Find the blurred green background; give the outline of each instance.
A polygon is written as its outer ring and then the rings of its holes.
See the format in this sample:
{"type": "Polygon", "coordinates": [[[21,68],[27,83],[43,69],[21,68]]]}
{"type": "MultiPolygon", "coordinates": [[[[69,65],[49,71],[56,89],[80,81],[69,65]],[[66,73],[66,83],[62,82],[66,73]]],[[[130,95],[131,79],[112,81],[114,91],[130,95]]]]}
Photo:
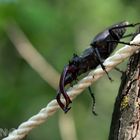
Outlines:
{"type": "MultiPolygon", "coordinates": [[[[70,59],[74,53],[80,54],[88,46],[95,35],[109,26],[115,23],[125,20],[129,21],[131,23],[139,22],[139,13],[140,9],[138,0],[110,0],[106,1],[102,0],[45,0],[0,0],[0,128],[5,129],[17,128],[21,123],[35,114],[42,108],[46,106],[48,102],[55,98],[57,91],[41,78],[35,70],[30,67],[28,63],[22,58],[9,38],[6,31],[7,25],[10,26],[14,20],[25,34],[32,44],[51,65],[55,69],[60,73],[61,73],[64,66],[70,59]]],[[[109,72],[114,82],[110,83],[105,75],[92,86],[96,97],[96,111],[99,116],[94,116],[91,112],[92,101],[87,90],[85,91],[73,101],[72,108],[65,116],[61,109],[45,123],[33,130],[25,139],[30,140],[48,140],[46,139],[55,140],[107,140],[109,132],[109,129],[114,102],[119,88],[121,74],[115,71],[109,72]],[[64,130],[68,131],[66,134],[64,130]],[[68,128],[72,128],[72,130],[68,128]]],[[[125,70],[126,62],[118,66],[123,70],[125,70]]],[[[55,80],[55,77],[51,77],[55,80]]]]}

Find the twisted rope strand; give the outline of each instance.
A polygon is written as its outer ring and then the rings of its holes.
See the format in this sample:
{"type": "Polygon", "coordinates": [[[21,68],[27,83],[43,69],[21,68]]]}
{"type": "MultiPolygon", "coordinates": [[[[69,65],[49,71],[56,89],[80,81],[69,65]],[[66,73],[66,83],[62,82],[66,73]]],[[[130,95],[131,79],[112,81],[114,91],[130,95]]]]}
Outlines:
{"type": "MultiPolygon", "coordinates": [[[[17,129],[10,133],[8,137],[7,137],[2,140],[19,140],[23,138],[34,128],[46,121],[51,116],[60,108],[58,105],[57,101],[55,99],[48,103],[48,104],[45,108],[41,109],[39,113],[35,115],[25,122],[22,123],[17,129]]],[[[135,44],[140,44],[140,34],[139,34],[133,39],[134,40],[130,42],[131,46],[126,45],[126,46],[117,51],[114,55],[106,59],[104,63],[103,63],[106,68],[107,71],[109,71],[114,68],[114,67],[120,63],[125,59],[130,56],[139,49],[140,49],[140,45],[132,45],[135,44]]],[[[99,65],[95,70],[91,71],[86,77],[81,80],[75,85],[73,87],[69,88],[68,92],[67,92],[71,99],[72,100],[78,95],[86,88],[89,86],[98,79],[105,74],[105,73],[99,65]]],[[[62,97],[61,99],[64,104],[65,102],[65,101],[62,97]]]]}

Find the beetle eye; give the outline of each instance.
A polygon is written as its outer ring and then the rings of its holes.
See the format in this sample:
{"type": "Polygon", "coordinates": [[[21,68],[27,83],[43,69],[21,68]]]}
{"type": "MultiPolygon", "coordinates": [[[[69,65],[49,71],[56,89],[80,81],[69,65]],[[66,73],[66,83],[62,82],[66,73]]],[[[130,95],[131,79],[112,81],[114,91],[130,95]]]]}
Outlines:
{"type": "Polygon", "coordinates": [[[76,66],[80,66],[79,65],[80,62],[79,57],[76,57],[74,61],[74,65],[76,66]]]}

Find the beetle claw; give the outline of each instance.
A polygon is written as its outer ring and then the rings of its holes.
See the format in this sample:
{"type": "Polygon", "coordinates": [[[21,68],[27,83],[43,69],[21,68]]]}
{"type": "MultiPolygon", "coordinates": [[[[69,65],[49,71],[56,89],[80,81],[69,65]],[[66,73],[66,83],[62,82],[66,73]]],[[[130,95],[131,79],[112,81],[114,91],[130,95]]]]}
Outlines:
{"type": "Polygon", "coordinates": [[[66,103],[66,105],[63,109],[66,114],[71,108],[72,107],[68,107],[71,102],[72,104],[72,102],[68,95],[66,93],[66,99],[65,97],[66,103]]]}
{"type": "Polygon", "coordinates": [[[66,114],[70,109],[72,107],[68,107],[71,102],[72,104],[72,102],[68,95],[67,94],[62,92],[62,93],[59,91],[57,93],[56,99],[59,105],[66,114]],[[60,95],[62,94],[64,98],[66,102],[66,105],[64,105],[60,99],[60,95]]]}
{"type": "Polygon", "coordinates": [[[70,107],[66,107],[63,109],[66,114],[71,108],[72,107],[70,107]]]}
{"type": "Polygon", "coordinates": [[[64,110],[65,106],[61,101],[60,98],[60,93],[59,91],[56,97],[56,99],[60,107],[64,110]]]}

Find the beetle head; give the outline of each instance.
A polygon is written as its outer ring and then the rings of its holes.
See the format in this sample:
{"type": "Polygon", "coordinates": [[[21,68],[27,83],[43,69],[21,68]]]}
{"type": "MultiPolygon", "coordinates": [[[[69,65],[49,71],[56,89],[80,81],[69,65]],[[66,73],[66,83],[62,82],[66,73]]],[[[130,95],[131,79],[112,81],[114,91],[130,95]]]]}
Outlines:
{"type": "Polygon", "coordinates": [[[57,99],[58,103],[60,106],[64,111],[65,112],[67,112],[70,108],[68,107],[71,102],[71,101],[65,89],[65,87],[67,84],[71,84],[72,82],[73,81],[77,79],[78,70],[80,69],[78,69],[79,63],[79,58],[78,56],[74,54],[74,55],[71,61],[69,61],[69,64],[65,66],[62,73],[60,78],[59,87],[57,95],[57,99]],[[65,105],[61,102],[60,97],[61,93],[62,94],[66,102],[66,105],[65,105]]]}

